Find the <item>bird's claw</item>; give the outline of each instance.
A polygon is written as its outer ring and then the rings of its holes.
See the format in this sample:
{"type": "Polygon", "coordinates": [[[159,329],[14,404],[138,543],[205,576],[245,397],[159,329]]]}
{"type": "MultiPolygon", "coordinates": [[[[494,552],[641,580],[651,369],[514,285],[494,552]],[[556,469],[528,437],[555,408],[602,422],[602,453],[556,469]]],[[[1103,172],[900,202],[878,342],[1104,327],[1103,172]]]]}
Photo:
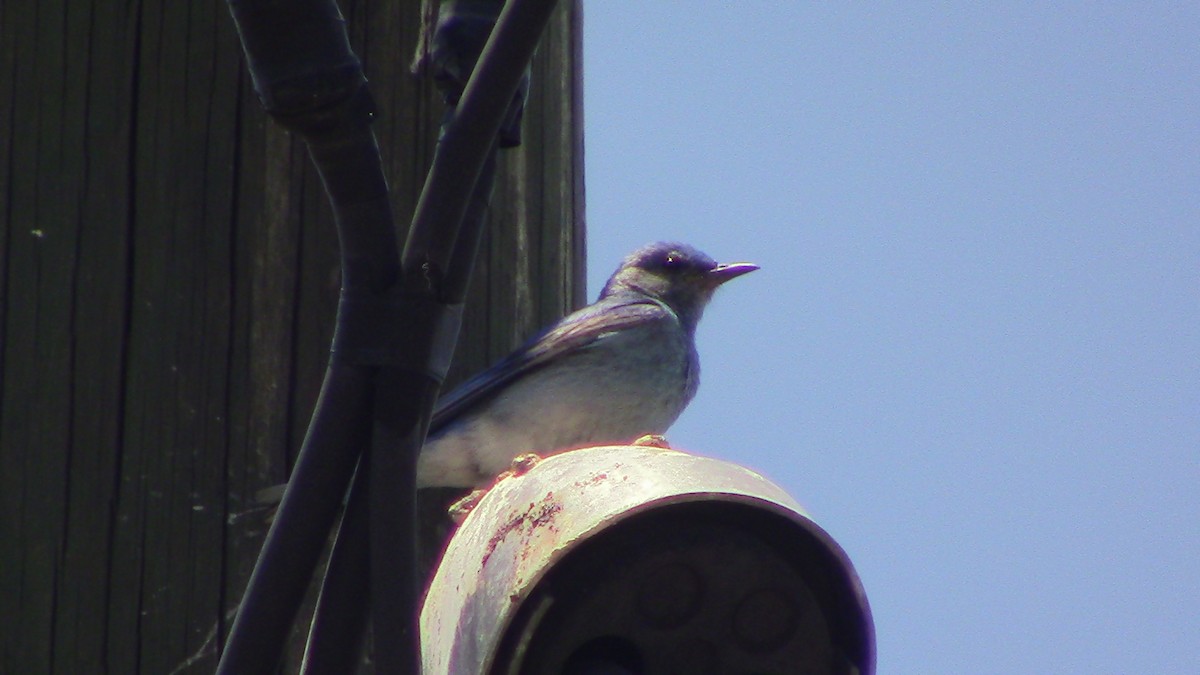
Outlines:
{"type": "Polygon", "coordinates": [[[541,461],[541,457],[533,453],[524,453],[513,458],[509,469],[497,475],[490,486],[476,489],[449,506],[447,510],[449,516],[456,525],[461,525],[467,516],[477,505],[492,486],[506,478],[525,474],[534,466],[541,461]]]}
{"type": "Polygon", "coordinates": [[[481,500],[488,490],[485,488],[480,488],[474,490],[465,496],[451,504],[447,510],[449,516],[456,526],[461,524],[481,500]]]}
{"type": "Polygon", "coordinates": [[[516,456],[512,459],[509,469],[504,471],[497,475],[493,481],[493,485],[503,479],[513,476],[518,476],[523,475],[529,471],[534,466],[541,461],[541,457],[534,453],[527,453],[516,456]]]}
{"type": "Polygon", "coordinates": [[[516,456],[511,463],[510,470],[506,473],[509,475],[522,475],[528,472],[534,466],[541,461],[541,457],[534,453],[526,453],[516,456]]]}
{"type": "Polygon", "coordinates": [[[637,446],[662,448],[663,449],[670,449],[671,446],[665,436],[658,434],[646,434],[633,441],[632,445],[637,446]]]}

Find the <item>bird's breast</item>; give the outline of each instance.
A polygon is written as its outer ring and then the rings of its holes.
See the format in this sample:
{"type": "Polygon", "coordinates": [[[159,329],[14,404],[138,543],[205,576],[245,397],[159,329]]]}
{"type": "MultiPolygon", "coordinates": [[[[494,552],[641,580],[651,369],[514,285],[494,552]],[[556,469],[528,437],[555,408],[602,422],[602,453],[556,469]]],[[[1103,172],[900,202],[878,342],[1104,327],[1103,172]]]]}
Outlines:
{"type": "Polygon", "coordinates": [[[688,345],[669,332],[650,328],[623,331],[607,337],[595,346],[573,354],[552,366],[545,367],[523,378],[498,398],[494,413],[520,421],[534,430],[536,444],[543,448],[568,444],[624,441],[628,436],[662,432],[676,419],[694,391],[688,345]]]}

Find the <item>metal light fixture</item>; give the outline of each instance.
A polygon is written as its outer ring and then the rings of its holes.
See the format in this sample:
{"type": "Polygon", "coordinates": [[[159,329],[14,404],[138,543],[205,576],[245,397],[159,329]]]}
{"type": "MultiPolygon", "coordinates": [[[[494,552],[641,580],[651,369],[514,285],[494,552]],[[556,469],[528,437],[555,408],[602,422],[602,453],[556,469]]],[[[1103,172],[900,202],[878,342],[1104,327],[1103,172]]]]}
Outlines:
{"type": "Polygon", "coordinates": [[[498,480],[452,536],[425,598],[421,619],[423,673],[431,674],[746,673],[874,673],[874,626],[861,584],[845,553],[784,491],[761,476],[736,464],[653,446],[634,445],[585,449],[553,456],[498,480]]]}

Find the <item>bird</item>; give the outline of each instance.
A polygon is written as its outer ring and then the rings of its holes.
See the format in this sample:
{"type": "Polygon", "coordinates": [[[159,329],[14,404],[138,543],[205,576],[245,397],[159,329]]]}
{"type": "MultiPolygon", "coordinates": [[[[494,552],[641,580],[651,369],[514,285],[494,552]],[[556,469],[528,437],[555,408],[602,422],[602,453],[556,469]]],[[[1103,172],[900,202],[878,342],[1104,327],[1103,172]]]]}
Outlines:
{"type": "Polygon", "coordinates": [[[567,315],[498,362],[440,398],[432,416],[426,441],[418,457],[417,488],[469,488],[482,486],[502,472],[520,455],[546,456],[578,448],[628,443],[644,435],[662,435],[695,396],[699,385],[700,366],[695,344],[695,329],[716,289],[730,280],[760,268],[749,262],[722,264],[690,245],[674,242],[654,242],[627,255],[603,287],[596,302],[567,315]]]}

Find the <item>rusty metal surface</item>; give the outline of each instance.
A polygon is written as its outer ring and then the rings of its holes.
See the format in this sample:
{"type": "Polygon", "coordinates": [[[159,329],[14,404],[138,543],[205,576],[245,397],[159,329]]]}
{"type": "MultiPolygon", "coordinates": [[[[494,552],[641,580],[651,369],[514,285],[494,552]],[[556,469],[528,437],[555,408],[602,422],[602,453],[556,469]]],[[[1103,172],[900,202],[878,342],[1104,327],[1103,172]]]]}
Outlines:
{"type": "MultiPolygon", "coordinates": [[[[453,537],[427,593],[421,617],[423,672],[429,674],[488,673],[502,641],[521,605],[554,564],[591,537],[638,515],[689,503],[736,503],[781,516],[802,528],[837,563],[847,570],[851,595],[864,625],[863,672],[872,671],[873,639],[865,597],[847,557],[787,493],[758,474],[735,464],[658,447],[621,446],[585,449],[553,456],[534,465],[524,474],[501,478],[473,509],[453,537]]],[[[526,607],[525,615],[542,610],[526,607]]]]}

